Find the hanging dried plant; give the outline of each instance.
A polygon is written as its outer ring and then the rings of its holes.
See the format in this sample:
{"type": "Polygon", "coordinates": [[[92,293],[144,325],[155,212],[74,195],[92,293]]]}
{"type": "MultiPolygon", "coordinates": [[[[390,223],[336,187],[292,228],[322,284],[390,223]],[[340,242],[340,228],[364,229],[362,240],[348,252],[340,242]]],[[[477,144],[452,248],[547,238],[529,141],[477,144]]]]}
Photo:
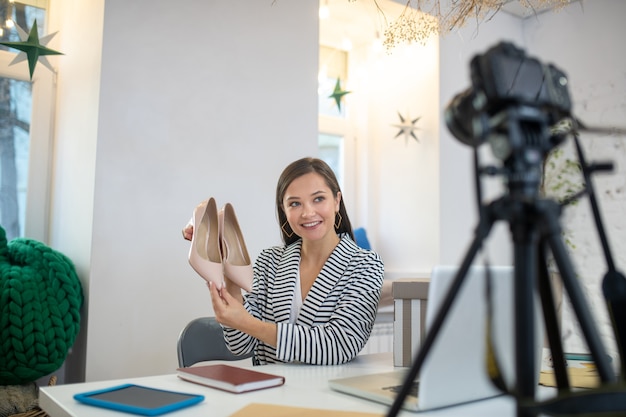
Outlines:
{"type": "MultiPolygon", "coordinates": [[[[461,28],[469,21],[475,21],[479,23],[491,19],[509,0],[407,0],[404,11],[394,20],[390,23],[384,31],[384,45],[388,51],[401,44],[420,43],[424,45],[431,36],[445,35],[455,29],[461,28]]],[[[557,10],[568,4],[572,0],[518,0],[520,4],[535,13],[539,10],[550,9],[557,10]]],[[[383,16],[387,20],[378,2],[374,0],[378,10],[383,16]]],[[[357,0],[347,0],[353,2],[357,0]]]]}

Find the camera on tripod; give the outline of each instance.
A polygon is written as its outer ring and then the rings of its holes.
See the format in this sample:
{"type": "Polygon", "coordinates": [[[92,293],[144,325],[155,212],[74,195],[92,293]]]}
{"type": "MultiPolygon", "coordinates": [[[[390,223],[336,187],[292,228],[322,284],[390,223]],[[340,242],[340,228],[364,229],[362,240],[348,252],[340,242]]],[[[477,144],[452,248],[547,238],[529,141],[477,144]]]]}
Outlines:
{"type": "Polygon", "coordinates": [[[491,48],[486,53],[474,57],[470,64],[472,87],[456,95],[445,109],[445,119],[450,132],[464,144],[474,147],[478,147],[488,140],[496,157],[505,161],[517,149],[529,146],[536,148],[544,155],[563,139],[556,137],[552,137],[549,132],[549,127],[570,116],[571,102],[568,90],[568,79],[564,72],[552,65],[544,65],[539,60],[527,56],[524,51],[510,43],[502,42],[491,48]],[[516,137],[515,132],[511,132],[511,121],[522,124],[524,132],[516,137]]]}
{"type": "MultiPolygon", "coordinates": [[[[470,65],[472,87],[455,96],[445,110],[446,124],[453,135],[463,143],[473,147],[479,212],[479,219],[474,238],[462,260],[457,273],[435,316],[430,319],[430,326],[388,416],[395,417],[409,392],[439,333],[468,272],[495,223],[504,220],[508,222],[514,248],[515,368],[515,388],[500,384],[501,391],[516,399],[517,417],[534,417],[540,415],[624,415],[626,405],[626,277],[616,270],[601,221],[590,175],[599,165],[587,165],[577,133],[582,124],[572,115],[567,76],[553,65],[545,65],[509,43],[501,43],[472,59],[470,65]],[[557,201],[539,196],[538,190],[542,173],[542,162],[551,149],[566,139],[572,133],[585,183],[584,194],[588,195],[609,269],[603,279],[602,288],[608,307],[620,352],[621,375],[616,374],[594,322],[563,239],[560,223],[561,207],[557,201]],[[598,372],[600,386],[584,392],[574,391],[569,381],[551,278],[548,268],[548,253],[552,258],[598,372]],[[557,396],[544,401],[536,398],[535,306],[536,298],[540,300],[549,348],[553,359],[557,396]],[[509,192],[489,202],[481,200],[479,174],[505,174],[509,192]],[[502,167],[480,167],[477,148],[488,140],[494,155],[503,162],[502,167]]],[[[491,363],[486,366],[492,376],[498,377],[497,366],[491,363]]]]}

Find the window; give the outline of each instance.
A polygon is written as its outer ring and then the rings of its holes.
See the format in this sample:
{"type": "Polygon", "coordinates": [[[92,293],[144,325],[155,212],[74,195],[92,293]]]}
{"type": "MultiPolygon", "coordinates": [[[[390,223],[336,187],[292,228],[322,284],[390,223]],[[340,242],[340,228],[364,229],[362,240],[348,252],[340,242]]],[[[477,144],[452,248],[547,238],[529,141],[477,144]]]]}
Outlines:
{"type": "Polygon", "coordinates": [[[334,172],[344,193],[346,184],[344,180],[346,175],[345,170],[345,138],[347,134],[346,108],[345,101],[342,101],[340,110],[335,101],[329,97],[333,92],[338,78],[344,90],[347,82],[347,52],[330,47],[320,46],[319,56],[320,60],[320,65],[318,79],[319,84],[318,93],[319,132],[318,141],[318,157],[328,163],[334,172]]]}
{"type": "Polygon", "coordinates": [[[318,146],[319,158],[325,161],[333,170],[342,189],[343,189],[343,183],[344,168],[343,159],[344,155],[343,148],[343,136],[321,133],[320,131],[318,141],[318,146]]]}
{"type": "MultiPolygon", "coordinates": [[[[0,223],[7,233],[7,239],[24,236],[47,242],[47,225],[50,157],[52,126],[52,109],[54,97],[53,82],[54,74],[42,65],[37,65],[31,82],[27,61],[11,64],[19,51],[0,44],[0,223]]],[[[36,19],[40,38],[45,35],[47,1],[39,0],[10,1],[0,0],[0,40],[13,42],[21,40],[15,24],[28,32],[36,19]]]]}
{"type": "Polygon", "coordinates": [[[30,143],[29,136],[32,102],[31,83],[6,77],[0,77],[0,130],[0,222],[6,233],[9,240],[24,234],[23,226],[25,222],[25,211],[28,176],[28,164],[30,143]]]}

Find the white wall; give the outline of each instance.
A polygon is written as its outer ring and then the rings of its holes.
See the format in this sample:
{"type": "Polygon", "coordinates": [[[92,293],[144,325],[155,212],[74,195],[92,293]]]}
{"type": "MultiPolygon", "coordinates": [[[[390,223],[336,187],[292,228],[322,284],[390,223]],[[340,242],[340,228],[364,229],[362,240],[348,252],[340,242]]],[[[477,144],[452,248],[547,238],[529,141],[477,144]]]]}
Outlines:
{"type": "MultiPolygon", "coordinates": [[[[440,93],[441,100],[440,117],[440,201],[441,209],[439,226],[440,240],[439,246],[440,254],[438,262],[442,264],[458,264],[465,255],[475,235],[475,229],[478,223],[476,196],[476,189],[474,182],[473,148],[462,143],[450,133],[443,118],[443,112],[453,97],[471,87],[469,64],[474,55],[483,53],[500,41],[509,41],[523,48],[522,35],[522,22],[519,18],[504,12],[499,12],[491,19],[477,25],[472,21],[459,30],[442,37],[440,44],[440,93]]],[[[485,246],[492,264],[512,264],[512,257],[507,224],[499,222],[494,225],[485,246]]],[[[484,180],[483,201],[488,201],[501,195],[500,178],[484,180]]],[[[482,162],[487,163],[492,159],[488,145],[483,145],[480,149],[482,162]]]]}
{"type": "MultiPolygon", "coordinates": [[[[623,121],[626,108],[626,59],[622,53],[625,30],[621,21],[626,12],[626,3],[612,0],[574,2],[560,11],[543,13],[521,20],[500,12],[492,21],[479,24],[478,31],[474,25],[441,39],[441,78],[440,93],[444,107],[447,99],[470,86],[468,61],[477,53],[483,53],[491,46],[501,40],[511,41],[545,63],[553,63],[568,74],[575,114],[589,125],[608,127],[626,127],[623,121]]],[[[474,189],[469,174],[472,170],[470,149],[451,136],[442,122],[441,134],[441,181],[440,263],[458,263],[459,253],[466,253],[466,237],[472,236],[476,219],[473,203],[474,189]]],[[[606,307],[600,286],[603,275],[607,269],[588,201],[584,199],[577,206],[566,209],[562,223],[575,247],[571,256],[578,273],[578,279],[585,293],[603,340],[611,354],[616,355],[612,330],[606,312],[606,307]]],[[[615,161],[616,169],[613,174],[596,174],[594,182],[608,236],[618,269],[622,270],[625,264],[626,224],[623,218],[625,200],[624,189],[624,162],[626,158],[624,136],[583,134],[582,140],[589,160],[615,161]]],[[[563,329],[565,348],[571,351],[587,351],[575,318],[567,303],[564,308],[563,329]]],[[[503,223],[489,244],[492,262],[511,263],[509,234],[503,223]]]]}
{"type": "Polygon", "coordinates": [[[368,48],[351,51],[351,76],[350,118],[357,128],[354,140],[359,143],[358,156],[362,163],[358,172],[357,219],[366,226],[374,248],[384,260],[386,278],[428,276],[433,260],[438,257],[439,190],[438,183],[439,138],[438,61],[438,39],[434,38],[425,45],[398,46],[390,53],[383,51],[377,53],[368,48]],[[401,121],[399,114],[412,121],[419,117],[414,133],[417,138],[398,134],[401,121]]]}
{"type": "MultiPolygon", "coordinates": [[[[547,13],[526,21],[524,29],[530,53],[547,62],[553,63],[567,73],[572,97],[574,114],[586,124],[592,126],[626,128],[626,59],[623,42],[626,36],[623,19],[626,14],[626,2],[611,0],[595,0],[575,3],[557,13],[547,13]]],[[[615,170],[611,173],[594,174],[593,181],[608,239],[617,269],[624,272],[626,267],[626,220],[623,215],[626,202],[626,136],[586,133],[580,137],[588,161],[610,161],[615,163],[615,170]]],[[[577,278],[583,287],[600,332],[611,353],[616,354],[613,337],[601,288],[602,279],[607,268],[588,199],[584,198],[578,205],[566,209],[563,218],[564,227],[568,230],[567,235],[573,242],[572,258],[578,274],[577,278]]],[[[566,347],[574,351],[585,351],[586,347],[570,308],[565,308],[563,329],[566,347]]]]}
{"type": "MultiPolygon", "coordinates": [[[[507,13],[500,13],[478,27],[472,22],[460,30],[438,39],[430,39],[426,44],[400,45],[387,52],[375,53],[363,47],[350,52],[350,96],[346,97],[350,105],[350,117],[355,126],[354,140],[358,142],[357,153],[360,164],[357,170],[358,186],[356,216],[359,225],[366,225],[373,248],[383,257],[387,278],[429,276],[432,267],[439,263],[456,264],[464,254],[472,238],[477,221],[471,147],[462,144],[449,133],[443,118],[443,110],[452,97],[469,87],[469,61],[477,53],[483,53],[498,40],[506,40],[522,45],[522,20],[507,13]],[[419,117],[416,133],[420,141],[397,136],[398,112],[412,119],[419,117]]],[[[512,262],[506,224],[496,224],[490,236],[489,245],[492,262],[506,265],[512,262]]],[[[499,179],[486,181],[485,198],[497,197],[502,192],[499,179]]],[[[482,152],[491,159],[488,150],[482,152]]]]}
{"type": "MultiPolygon", "coordinates": [[[[176,366],[176,339],[181,328],[193,317],[213,314],[207,288],[187,263],[188,242],[183,240],[180,232],[197,203],[213,195],[220,205],[230,201],[235,207],[253,258],[263,248],[280,242],[274,211],[274,194],[277,177],[288,162],[300,157],[315,154],[317,147],[317,2],[200,1],[108,0],[99,14],[102,40],[101,68],[97,41],[73,52],[65,70],[79,80],[100,75],[99,90],[89,94],[69,86],[60,91],[59,126],[60,151],[56,177],[53,242],[81,266],[80,271],[88,297],[87,312],[86,379],[91,380],[171,372],[176,366]],[[72,159],[74,152],[81,152],[85,157],[72,159]],[[97,142],[93,132],[97,113],[97,142]],[[82,132],[76,124],[90,125],[82,132]]],[[[79,23],[82,6],[91,12],[97,29],[98,11],[68,0],[65,4],[63,28],[79,23]]],[[[98,81],[81,87],[93,91],[98,81]]],[[[73,39],[86,41],[72,30],[73,39]]]]}

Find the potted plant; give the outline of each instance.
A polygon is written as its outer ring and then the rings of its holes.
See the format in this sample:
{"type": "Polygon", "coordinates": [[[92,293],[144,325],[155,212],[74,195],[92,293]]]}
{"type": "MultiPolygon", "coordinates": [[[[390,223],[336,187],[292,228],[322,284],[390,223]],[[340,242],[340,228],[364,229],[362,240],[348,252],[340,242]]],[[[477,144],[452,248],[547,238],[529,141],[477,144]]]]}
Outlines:
{"type": "MultiPolygon", "coordinates": [[[[542,196],[552,199],[565,206],[578,204],[578,200],[573,197],[584,189],[585,185],[582,175],[582,168],[580,163],[574,156],[574,150],[570,143],[566,142],[562,146],[553,148],[544,159],[542,181],[540,187],[540,192],[542,196]]],[[[569,248],[575,249],[575,245],[572,239],[572,231],[562,224],[563,238],[569,248]]]]}

